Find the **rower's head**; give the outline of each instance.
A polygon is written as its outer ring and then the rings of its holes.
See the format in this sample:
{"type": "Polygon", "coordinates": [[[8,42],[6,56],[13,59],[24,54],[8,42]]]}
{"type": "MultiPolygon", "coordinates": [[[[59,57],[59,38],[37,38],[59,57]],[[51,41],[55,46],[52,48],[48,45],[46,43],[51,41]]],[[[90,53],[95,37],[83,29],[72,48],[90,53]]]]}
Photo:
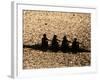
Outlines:
{"type": "Polygon", "coordinates": [[[77,41],[77,38],[74,38],[74,41],[77,41]]]}
{"type": "Polygon", "coordinates": [[[66,36],[64,36],[63,39],[66,39],[66,36]]]}
{"type": "Polygon", "coordinates": [[[54,35],[53,38],[56,39],[57,37],[57,35],[54,35]]]}
{"type": "Polygon", "coordinates": [[[46,37],[46,34],[43,34],[43,37],[46,37]]]}

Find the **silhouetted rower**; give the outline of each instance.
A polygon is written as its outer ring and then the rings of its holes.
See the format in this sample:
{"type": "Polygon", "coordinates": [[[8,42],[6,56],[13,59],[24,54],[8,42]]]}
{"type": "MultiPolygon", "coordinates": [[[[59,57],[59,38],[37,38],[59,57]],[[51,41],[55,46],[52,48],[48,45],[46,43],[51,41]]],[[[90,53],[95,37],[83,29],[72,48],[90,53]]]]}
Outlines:
{"type": "Polygon", "coordinates": [[[48,47],[48,37],[47,39],[46,34],[43,34],[42,43],[42,45],[41,46],[43,51],[47,51],[48,47]]]}
{"type": "Polygon", "coordinates": [[[62,42],[61,47],[61,51],[65,53],[65,52],[69,51],[69,42],[66,37],[67,36],[64,36],[62,42]]]}
{"type": "Polygon", "coordinates": [[[74,41],[72,43],[72,52],[74,52],[75,53],[79,51],[79,41],[78,43],[77,38],[74,38],[74,41]]]}
{"type": "Polygon", "coordinates": [[[51,47],[52,51],[57,52],[59,50],[59,46],[58,41],[60,40],[57,39],[57,35],[54,35],[51,43],[51,47]]]}

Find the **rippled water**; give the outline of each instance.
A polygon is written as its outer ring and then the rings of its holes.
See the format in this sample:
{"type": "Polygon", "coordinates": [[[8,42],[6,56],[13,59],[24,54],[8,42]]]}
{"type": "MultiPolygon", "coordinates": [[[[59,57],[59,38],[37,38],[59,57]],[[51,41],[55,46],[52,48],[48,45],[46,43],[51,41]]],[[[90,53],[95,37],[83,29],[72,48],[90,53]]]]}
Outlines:
{"type": "Polygon", "coordinates": [[[90,52],[85,52],[74,54],[73,55],[70,51],[70,53],[66,53],[58,52],[57,53],[51,52],[45,52],[33,50],[28,48],[24,48],[24,52],[23,55],[24,53],[23,58],[23,69],[31,69],[36,68],[34,69],[39,68],[51,68],[66,67],[75,67],[75,66],[79,67],[86,66],[90,66],[91,62],[91,56],[90,52]]]}

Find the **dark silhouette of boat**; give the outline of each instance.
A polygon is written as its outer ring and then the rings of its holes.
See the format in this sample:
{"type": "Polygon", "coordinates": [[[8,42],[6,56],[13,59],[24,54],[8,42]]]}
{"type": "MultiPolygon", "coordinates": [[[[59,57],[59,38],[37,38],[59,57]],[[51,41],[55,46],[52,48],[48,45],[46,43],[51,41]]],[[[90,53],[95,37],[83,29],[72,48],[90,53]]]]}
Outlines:
{"type": "MultiPolygon", "coordinates": [[[[75,53],[80,52],[89,52],[91,51],[83,48],[79,48],[78,50],[74,51],[73,50],[73,49],[70,45],[67,51],[62,51],[60,47],[59,48],[57,51],[52,50],[52,47],[50,46],[47,47],[49,48],[45,51],[55,52],[60,51],[64,53],[71,52],[75,53]]],[[[23,48],[30,48],[34,50],[37,50],[44,51],[42,47],[41,48],[41,44],[37,44],[33,45],[23,45],[23,48]]]]}

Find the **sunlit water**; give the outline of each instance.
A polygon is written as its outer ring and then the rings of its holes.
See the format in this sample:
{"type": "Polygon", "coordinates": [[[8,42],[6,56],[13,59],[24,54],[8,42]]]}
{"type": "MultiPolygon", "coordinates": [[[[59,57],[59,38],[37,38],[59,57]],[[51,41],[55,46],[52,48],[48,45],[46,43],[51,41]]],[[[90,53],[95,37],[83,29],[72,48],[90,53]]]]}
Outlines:
{"type": "Polygon", "coordinates": [[[71,53],[67,53],[57,52],[58,53],[52,52],[48,52],[50,51],[45,52],[36,50],[33,50],[28,48],[24,48],[23,53],[23,68],[26,69],[41,68],[52,68],[67,67],[74,67],[78,66],[76,67],[90,66],[91,62],[91,56],[90,52],[85,52],[73,54],[70,52],[71,53]]]}

